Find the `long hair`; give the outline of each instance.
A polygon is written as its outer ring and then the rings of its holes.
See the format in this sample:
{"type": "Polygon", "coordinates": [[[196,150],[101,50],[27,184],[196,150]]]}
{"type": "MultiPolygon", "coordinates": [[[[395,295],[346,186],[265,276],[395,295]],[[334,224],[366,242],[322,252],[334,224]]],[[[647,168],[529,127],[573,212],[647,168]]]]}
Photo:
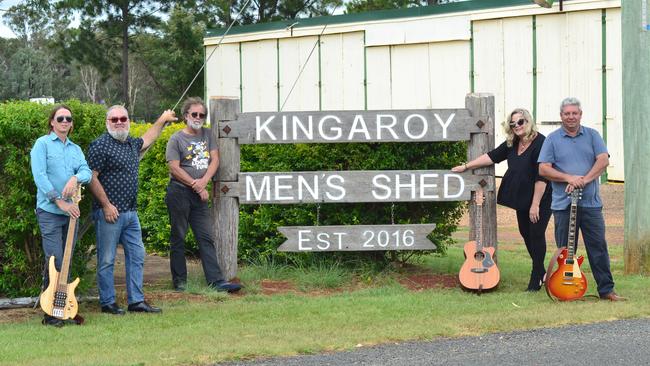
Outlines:
{"type": "Polygon", "coordinates": [[[527,143],[525,142],[531,141],[537,136],[538,130],[535,122],[532,116],[528,110],[521,108],[515,108],[509,115],[508,119],[502,123],[502,126],[506,136],[507,147],[512,147],[514,143],[519,140],[519,136],[515,135],[512,129],[509,124],[510,124],[513,115],[517,114],[521,114],[523,118],[526,122],[524,126],[526,134],[525,135],[522,142],[527,143]]]}
{"type": "MultiPolygon", "coordinates": [[[[52,132],[53,128],[52,123],[57,112],[62,109],[68,110],[71,114],[72,116],[72,113],[71,108],[64,104],[57,104],[59,105],[55,105],[51,111],[47,120],[47,127],[48,133],[52,132]]],[[[74,124],[72,123],[71,127],[68,133],[68,136],[73,130],[74,124]]]]}

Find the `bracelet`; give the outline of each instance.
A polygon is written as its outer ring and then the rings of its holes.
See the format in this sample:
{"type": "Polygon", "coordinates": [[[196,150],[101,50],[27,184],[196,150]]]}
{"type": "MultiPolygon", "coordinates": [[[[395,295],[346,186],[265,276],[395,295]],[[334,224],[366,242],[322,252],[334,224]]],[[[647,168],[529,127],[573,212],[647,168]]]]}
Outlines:
{"type": "Polygon", "coordinates": [[[469,169],[467,165],[467,163],[464,163],[465,170],[468,170],[469,169]]]}

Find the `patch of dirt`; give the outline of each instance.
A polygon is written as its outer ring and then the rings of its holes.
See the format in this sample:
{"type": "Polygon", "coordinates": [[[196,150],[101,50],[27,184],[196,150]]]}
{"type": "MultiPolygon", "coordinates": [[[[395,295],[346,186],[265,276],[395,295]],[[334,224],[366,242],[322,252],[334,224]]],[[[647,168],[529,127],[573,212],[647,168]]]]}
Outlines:
{"type": "Polygon", "coordinates": [[[281,293],[297,293],[299,292],[296,288],[294,284],[288,281],[278,281],[265,279],[260,282],[261,293],[265,295],[271,295],[281,293]]]}
{"type": "Polygon", "coordinates": [[[42,312],[40,308],[36,309],[28,308],[6,309],[0,310],[0,324],[12,323],[16,323],[23,322],[36,317],[42,317],[42,312]]]}
{"type": "Polygon", "coordinates": [[[399,279],[398,282],[412,291],[419,291],[428,289],[445,288],[454,288],[459,286],[458,276],[446,274],[435,274],[421,273],[419,274],[412,274],[399,279]]]}

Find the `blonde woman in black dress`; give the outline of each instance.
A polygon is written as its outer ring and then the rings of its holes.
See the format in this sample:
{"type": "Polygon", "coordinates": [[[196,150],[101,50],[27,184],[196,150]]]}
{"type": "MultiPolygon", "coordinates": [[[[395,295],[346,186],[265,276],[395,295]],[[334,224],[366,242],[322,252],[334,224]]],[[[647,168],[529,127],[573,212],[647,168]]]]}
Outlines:
{"type": "Polygon", "coordinates": [[[544,261],[546,253],[546,244],[545,233],[551,214],[551,188],[546,179],[539,175],[537,161],[545,136],[537,131],[537,127],[530,113],[525,109],[518,108],[512,111],[508,120],[503,126],[506,136],[506,141],[493,150],[467,163],[454,167],[452,171],[461,173],[469,169],[475,169],[495,164],[507,160],[508,168],[501,181],[497,197],[498,204],[515,209],[520,233],[532,260],[532,268],[527,291],[539,291],[542,285],[545,277],[544,261]]]}

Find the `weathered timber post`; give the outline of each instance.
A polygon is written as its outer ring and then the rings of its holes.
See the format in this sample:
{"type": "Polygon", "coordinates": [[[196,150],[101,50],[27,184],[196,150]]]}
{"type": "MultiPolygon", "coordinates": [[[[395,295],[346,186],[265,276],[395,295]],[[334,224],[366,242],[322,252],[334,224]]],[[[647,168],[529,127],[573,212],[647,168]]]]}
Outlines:
{"type": "MultiPolygon", "coordinates": [[[[212,210],[214,222],[214,232],[218,263],[226,279],[231,279],[237,276],[237,268],[239,209],[239,203],[238,198],[224,196],[227,191],[227,185],[220,190],[221,183],[237,182],[240,169],[240,148],[237,138],[219,138],[219,122],[226,122],[235,123],[240,110],[240,102],[238,98],[230,97],[211,97],[210,102],[210,113],[213,138],[218,139],[220,163],[213,184],[213,200],[212,210]]],[[[221,136],[227,136],[229,129],[221,132],[221,136]]]]}
{"type": "MultiPolygon", "coordinates": [[[[486,125],[479,126],[488,132],[472,133],[468,148],[468,161],[476,158],[492,149],[495,143],[495,102],[493,94],[481,93],[475,93],[466,95],[465,106],[470,112],[472,116],[479,117],[486,117],[485,121],[481,120],[477,123],[486,125]]],[[[495,190],[488,191],[484,190],[484,196],[482,221],[483,239],[483,245],[490,247],[497,247],[496,203],[496,197],[495,190]]],[[[475,229],[476,213],[475,192],[472,192],[472,199],[469,203],[469,219],[470,227],[469,240],[474,240],[477,238],[475,229]]],[[[494,177],[494,166],[476,169],[472,172],[476,175],[484,175],[486,184],[483,185],[487,188],[490,177],[494,177]]]]}
{"type": "Polygon", "coordinates": [[[625,195],[624,270],[626,274],[650,274],[650,207],[647,202],[650,195],[650,144],[650,127],[647,120],[650,113],[650,105],[648,101],[648,86],[650,82],[650,27],[646,0],[621,2],[622,10],[622,46],[623,50],[622,63],[622,82],[624,149],[625,195]]]}

